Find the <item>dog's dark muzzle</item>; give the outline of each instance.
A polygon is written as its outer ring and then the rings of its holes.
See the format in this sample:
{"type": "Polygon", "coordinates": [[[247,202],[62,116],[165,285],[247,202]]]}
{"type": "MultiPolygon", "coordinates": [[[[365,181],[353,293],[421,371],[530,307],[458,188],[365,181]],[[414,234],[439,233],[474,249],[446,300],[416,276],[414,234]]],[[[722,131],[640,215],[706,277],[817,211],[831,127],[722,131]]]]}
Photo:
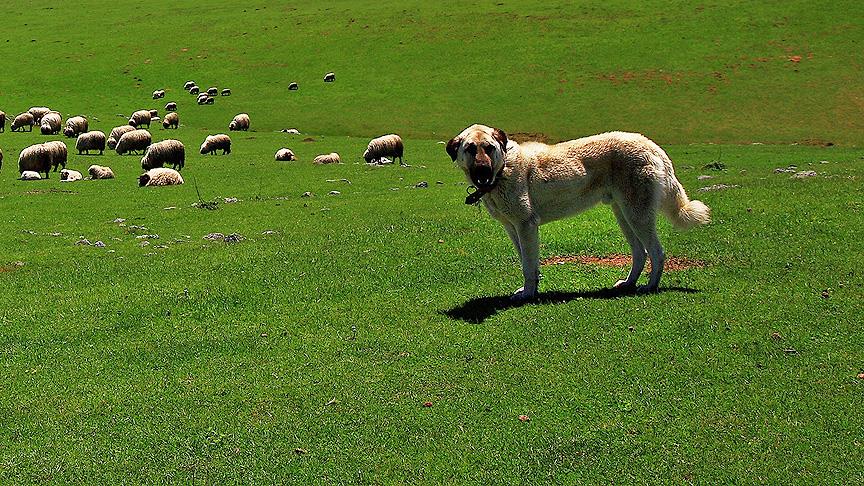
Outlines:
{"type": "Polygon", "coordinates": [[[480,189],[490,189],[494,184],[494,172],[491,165],[475,165],[471,168],[470,173],[471,179],[474,185],[480,189]]]}

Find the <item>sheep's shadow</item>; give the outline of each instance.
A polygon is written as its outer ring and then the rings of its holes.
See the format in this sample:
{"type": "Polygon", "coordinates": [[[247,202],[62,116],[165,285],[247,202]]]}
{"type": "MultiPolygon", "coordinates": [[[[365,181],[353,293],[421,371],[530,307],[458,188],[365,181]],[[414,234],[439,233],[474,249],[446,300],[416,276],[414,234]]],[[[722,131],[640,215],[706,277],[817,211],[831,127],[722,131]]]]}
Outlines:
{"type": "MultiPolygon", "coordinates": [[[[536,299],[524,302],[515,302],[511,300],[509,295],[505,296],[489,296],[473,298],[460,305],[448,310],[438,312],[453,319],[478,324],[502,311],[527,305],[550,304],[561,304],[580,299],[616,299],[642,295],[631,291],[626,291],[610,288],[601,289],[589,290],[571,292],[557,291],[541,292],[536,299]]],[[[675,292],[692,294],[700,292],[698,290],[684,287],[662,287],[656,293],[675,292]]]]}

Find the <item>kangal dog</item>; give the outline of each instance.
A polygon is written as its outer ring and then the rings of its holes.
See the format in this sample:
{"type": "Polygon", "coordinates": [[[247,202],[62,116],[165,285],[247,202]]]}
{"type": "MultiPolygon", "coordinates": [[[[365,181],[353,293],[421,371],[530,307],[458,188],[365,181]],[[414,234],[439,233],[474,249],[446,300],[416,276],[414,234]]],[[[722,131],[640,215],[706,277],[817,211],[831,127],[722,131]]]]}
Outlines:
{"type": "Polygon", "coordinates": [[[659,146],[639,133],[610,132],[552,145],[530,142],[519,144],[509,140],[503,130],[475,124],[467,128],[446,145],[447,152],[477,190],[465,200],[470,204],[482,200],[490,215],[501,222],[520,256],[525,286],[516,291],[512,298],[518,301],[534,298],[537,294],[539,279],[539,225],[573,215],[602,202],[610,204],[619,225],[632,251],[633,265],[626,279],[618,281],[614,287],[624,292],[637,291],[636,284],[646,262],[646,254],[651,260],[651,270],[647,285],[639,288],[640,292],[656,292],[663,271],[664,253],[656,232],[656,215],[659,209],[677,226],[686,228],[710,222],[710,209],[700,201],[690,200],[676,177],[669,157],[659,146]]]}

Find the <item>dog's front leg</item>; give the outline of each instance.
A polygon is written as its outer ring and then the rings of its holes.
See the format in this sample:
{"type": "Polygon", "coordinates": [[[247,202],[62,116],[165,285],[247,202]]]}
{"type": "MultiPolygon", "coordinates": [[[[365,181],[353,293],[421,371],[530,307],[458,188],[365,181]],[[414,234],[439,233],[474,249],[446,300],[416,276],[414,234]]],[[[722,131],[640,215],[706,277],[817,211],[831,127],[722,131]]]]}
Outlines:
{"type": "Polygon", "coordinates": [[[519,239],[518,233],[514,225],[506,221],[501,221],[516,250],[519,257],[521,264],[522,252],[521,245],[519,239]]]}
{"type": "Polygon", "coordinates": [[[521,252],[520,253],[524,282],[523,287],[517,290],[511,298],[515,301],[523,301],[532,299],[537,295],[539,279],[539,232],[537,224],[530,222],[526,222],[515,225],[515,227],[521,252]]]}

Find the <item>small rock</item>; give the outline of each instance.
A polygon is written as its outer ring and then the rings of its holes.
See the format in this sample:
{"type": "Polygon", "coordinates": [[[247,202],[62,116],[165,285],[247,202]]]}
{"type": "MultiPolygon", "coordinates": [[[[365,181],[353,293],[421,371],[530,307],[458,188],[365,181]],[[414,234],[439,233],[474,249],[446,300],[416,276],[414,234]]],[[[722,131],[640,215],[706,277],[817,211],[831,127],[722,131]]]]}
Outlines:
{"type": "Polygon", "coordinates": [[[301,448],[295,448],[294,453],[298,455],[303,455],[308,453],[308,450],[301,448]]]}
{"type": "Polygon", "coordinates": [[[428,188],[428,182],[426,181],[422,181],[413,186],[416,188],[428,188]]]}
{"type": "Polygon", "coordinates": [[[864,380],[864,372],[857,374],[857,378],[860,379],[864,380]]]}
{"type": "Polygon", "coordinates": [[[797,167],[793,165],[791,165],[785,168],[776,168],[774,171],[775,174],[784,173],[793,173],[797,171],[797,167]]]}
{"type": "Polygon", "coordinates": [[[445,184],[443,183],[445,182],[438,180],[440,181],[436,181],[436,184],[441,185],[445,184]]]}
{"type": "Polygon", "coordinates": [[[697,177],[697,180],[701,180],[699,181],[713,179],[714,177],[715,176],[705,175],[701,175],[697,177]]]}
{"type": "Polygon", "coordinates": [[[312,197],[313,195],[313,193],[309,191],[302,193],[301,197],[312,197]]]}
{"type": "Polygon", "coordinates": [[[75,244],[76,245],[83,245],[90,246],[91,244],[91,243],[88,239],[84,238],[80,238],[75,244]]]}
{"type": "Polygon", "coordinates": [[[445,241],[443,239],[439,239],[438,242],[439,244],[443,244],[445,241]]]}
{"type": "Polygon", "coordinates": [[[93,246],[101,248],[103,248],[106,246],[104,242],[100,241],[96,241],[93,245],[93,246]]]}
{"type": "Polygon", "coordinates": [[[232,233],[232,234],[225,236],[223,241],[226,243],[238,243],[241,241],[245,240],[245,237],[238,233],[232,233]]]}
{"type": "Polygon", "coordinates": [[[434,404],[430,401],[427,401],[423,403],[423,407],[427,407],[426,408],[434,406],[432,405],[434,404]]]}
{"type": "Polygon", "coordinates": [[[146,240],[142,241],[139,244],[140,247],[145,247],[151,244],[150,243],[150,242],[146,240]]]}
{"type": "Polygon", "coordinates": [[[519,415],[518,419],[522,422],[528,422],[530,421],[530,417],[526,415],[519,415]]]}
{"type": "Polygon", "coordinates": [[[831,294],[831,289],[829,288],[824,290],[821,293],[822,298],[825,299],[829,298],[831,294]]]}
{"type": "Polygon", "coordinates": [[[267,230],[263,232],[262,231],[262,235],[271,235],[276,234],[276,231],[271,230],[267,230]]]}
{"type": "Polygon", "coordinates": [[[771,333],[771,339],[777,341],[781,340],[783,339],[780,333],[775,331],[771,333]]]}
{"type": "Polygon", "coordinates": [[[221,241],[225,239],[225,235],[221,233],[211,233],[203,237],[203,239],[208,240],[214,241],[217,240],[221,241]]]}
{"type": "Polygon", "coordinates": [[[49,236],[56,237],[62,236],[62,233],[58,232],[52,232],[54,233],[50,233],[49,236]]]}
{"type": "Polygon", "coordinates": [[[173,210],[178,208],[174,206],[169,206],[171,207],[166,207],[162,209],[164,210],[173,210]]]}
{"type": "Polygon", "coordinates": [[[633,332],[635,329],[635,327],[631,325],[632,326],[628,326],[628,331],[633,332]]]}
{"type": "Polygon", "coordinates": [[[124,218],[115,218],[117,219],[113,220],[113,223],[122,223],[126,221],[126,219],[124,218]]]}
{"type": "Polygon", "coordinates": [[[791,176],[791,178],[800,179],[812,177],[816,177],[818,175],[815,171],[811,170],[807,170],[809,171],[802,171],[798,172],[791,176]]]}
{"type": "Polygon", "coordinates": [[[333,190],[328,193],[328,195],[334,196],[341,195],[341,192],[339,191],[333,190]]]}
{"type": "Polygon", "coordinates": [[[159,235],[157,234],[142,234],[144,235],[139,235],[135,237],[138,239],[143,239],[147,240],[152,239],[159,239],[159,235]]]}
{"type": "Polygon", "coordinates": [[[224,202],[227,204],[231,203],[235,203],[238,202],[238,198],[234,197],[227,197],[229,198],[224,198],[224,202]]]}
{"type": "Polygon", "coordinates": [[[717,184],[700,188],[699,187],[699,191],[705,192],[714,191],[724,190],[734,188],[738,188],[741,186],[736,184],[731,185],[723,184],[717,184]]]}

